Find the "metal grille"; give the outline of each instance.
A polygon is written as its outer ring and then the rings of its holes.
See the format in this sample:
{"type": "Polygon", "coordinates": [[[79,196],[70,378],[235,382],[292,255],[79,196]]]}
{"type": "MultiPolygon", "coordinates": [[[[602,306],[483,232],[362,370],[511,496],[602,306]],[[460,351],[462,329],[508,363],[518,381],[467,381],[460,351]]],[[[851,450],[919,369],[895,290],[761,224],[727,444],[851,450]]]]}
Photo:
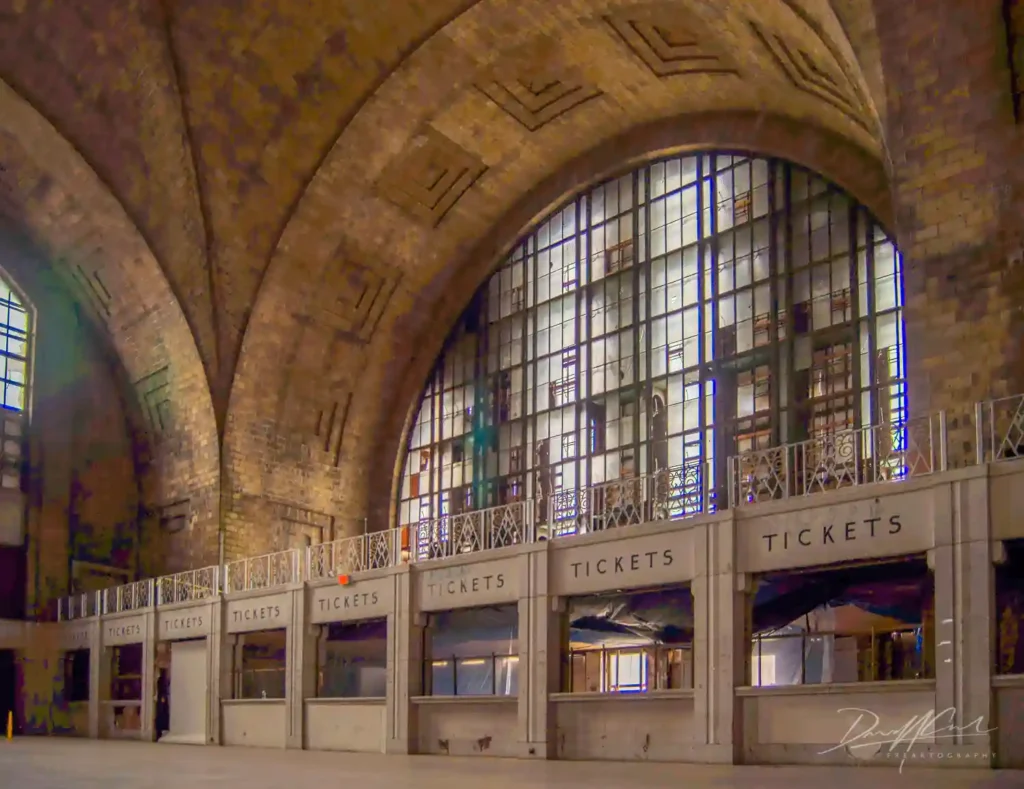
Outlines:
{"type": "Polygon", "coordinates": [[[301,579],[299,571],[299,553],[295,550],[287,550],[270,554],[238,560],[225,565],[225,592],[230,593],[273,588],[299,582],[301,579]]]}
{"type": "Polygon", "coordinates": [[[385,531],[375,532],[312,546],[307,549],[307,574],[310,581],[350,574],[367,570],[385,568],[397,563],[398,530],[391,529],[385,531]]]}
{"type": "Polygon", "coordinates": [[[760,502],[797,496],[805,496],[851,486],[894,481],[927,475],[947,468],[945,413],[940,413],[894,425],[882,425],[828,434],[807,441],[747,452],[730,458],[730,506],[742,506],[760,502]]]}
{"type": "Polygon", "coordinates": [[[158,605],[164,605],[175,603],[204,600],[215,596],[220,593],[220,566],[211,566],[161,577],[157,579],[158,605]]]}

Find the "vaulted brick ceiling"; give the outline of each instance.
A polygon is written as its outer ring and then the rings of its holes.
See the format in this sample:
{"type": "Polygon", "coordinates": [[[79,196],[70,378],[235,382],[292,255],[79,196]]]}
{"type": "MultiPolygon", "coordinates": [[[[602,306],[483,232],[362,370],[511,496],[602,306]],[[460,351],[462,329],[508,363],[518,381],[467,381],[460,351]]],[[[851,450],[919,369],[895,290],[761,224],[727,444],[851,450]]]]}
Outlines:
{"type": "MultiPolygon", "coordinates": [[[[392,463],[394,436],[452,320],[516,233],[567,191],[652,152],[690,144],[760,148],[818,165],[843,146],[848,153],[829,175],[880,195],[884,93],[870,0],[781,0],[637,3],[626,0],[220,0],[3,0],[0,4],[0,204],[7,217],[34,237],[110,335],[143,401],[173,402],[179,460],[165,458],[170,488],[193,489],[212,474],[231,474],[231,487],[336,511],[350,490],[365,489],[366,462],[384,440],[392,463]],[[270,462],[288,457],[297,471],[270,472],[270,462]],[[230,458],[261,458],[249,467],[230,458]],[[216,462],[218,440],[228,460],[216,462]]],[[[357,493],[350,505],[365,508],[366,493],[357,493]]]]}

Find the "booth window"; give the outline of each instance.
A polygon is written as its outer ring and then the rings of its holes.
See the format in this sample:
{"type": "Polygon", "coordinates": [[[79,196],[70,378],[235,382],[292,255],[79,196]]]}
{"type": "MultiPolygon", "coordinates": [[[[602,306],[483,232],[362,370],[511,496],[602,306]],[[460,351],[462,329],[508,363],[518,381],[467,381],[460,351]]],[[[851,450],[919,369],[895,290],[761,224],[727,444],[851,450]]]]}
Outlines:
{"type": "Polygon", "coordinates": [[[933,577],[920,555],[833,567],[767,574],[760,577],[754,603],[750,682],[754,687],[934,679],[935,642],[933,577]]]}
{"type": "Polygon", "coordinates": [[[515,604],[490,608],[477,608],[431,614],[424,634],[426,653],[423,682],[425,695],[442,696],[514,696],[518,694],[518,610],[515,604]]]}
{"type": "Polygon", "coordinates": [[[111,694],[111,700],[118,701],[142,701],[142,671],[143,651],[142,644],[129,644],[122,646],[114,647],[112,651],[111,694]]]}
{"type": "Polygon", "coordinates": [[[691,590],[684,584],[569,598],[566,613],[568,623],[567,642],[563,642],[563,660],[567,659],[561,682],[563,692],[584,693],[631,694],[676,690],[688,690],[693,688],[692,614],[693,608],[691,590]]]}
{"type": "Polygon", "coordinates": [[[385,698],[386,692],[387,637],[387,623],[385,619],[354,623],[336,623],[323,626],[318,653],[317,696],[321,698],[385,698]]]}
{"type": "Polygon", "coordinates": [[[136,643],[114,647],[111,651],[111,674],[110,697],[112,704],[112,725],[115,730],[126,731],[137,731],[141,729],[142,677],[144,651],[142,644],[136,643]]]}
{"type": "Polygon", "coordinates": [[[90,649],[80,649],[66,652],[64,656],[64,686],[65,700],[69,703],[84,702],[90,699],[90,649]]]}
{"type": "Polygon", "coordinates": [[[233,699],[284,699],[286,690],[286,629],[259,631],[239,635],[234,654],[233,677],[233,699]]]}
{"type": "Polygon", "coordinates": [[[1021,636],[1024,629],[1024,539],[1005,540],[1006,561],[996,567],[996,606],[995,673],[999,675],[1024,675],[1024,640],[1021,636]]]}

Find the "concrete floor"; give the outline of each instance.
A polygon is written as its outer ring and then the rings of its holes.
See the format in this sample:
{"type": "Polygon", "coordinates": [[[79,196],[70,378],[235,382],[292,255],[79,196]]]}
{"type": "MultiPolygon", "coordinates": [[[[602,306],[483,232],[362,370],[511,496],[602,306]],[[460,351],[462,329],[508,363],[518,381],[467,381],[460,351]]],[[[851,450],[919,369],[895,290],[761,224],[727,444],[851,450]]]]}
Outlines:
{"type": "Polygon", "coordinates": [[[202,789],[221,785],[260,789],[332,785],[344,789],[450,789],[474,785],[497,789],[526,789],[555,786],[566,789],[677,789],[681,786],[756,789],[863,789],[866,783],[910,789],[1018,789],[1024,786],[1024,772],[950,769],[906,769],[901,776],[894,768],[726,767],[588,762],[533,762],[477,758],[407,757],[214,747],[177,746],[80,740],[20,738],[10,742],[0,740],[0,789],[202,789]]]}

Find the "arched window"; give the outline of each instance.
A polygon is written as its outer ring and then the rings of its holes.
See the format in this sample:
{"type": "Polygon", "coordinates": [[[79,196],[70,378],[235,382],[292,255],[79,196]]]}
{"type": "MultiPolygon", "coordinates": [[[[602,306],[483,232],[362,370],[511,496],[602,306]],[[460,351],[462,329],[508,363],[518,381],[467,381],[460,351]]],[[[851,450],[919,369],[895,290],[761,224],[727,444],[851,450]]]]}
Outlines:
{"type": "Polygon", "coordinates": [[[451,334],[424,393],[410,435],[399,499],[399,521],[403,525],[528,498],[542,503],[538,514],[553,530],[571,529],[586,501],[580,492],[609,481],[667,473],[672,516],[724,506],[728,457],[874,425],[902,424],[906,418],[901,259],[894,245],[868,211],[840,189],[806,170],[779,160],[711,153],[654,162],[582,193],[527,234],[476,295],[451,334]]]}
{"type": "Polygon", "coordinates": [[[11,489],[20,488],[20,475],[24,430],[29,404],[30,317],[25,304],[20,296],[12,290],[4,280],[0,278],[0,354],[3,364],[0,378],[2,403],[0,426],[2,446],[2,468],[0,472],[0,487],[11,489]]]}

